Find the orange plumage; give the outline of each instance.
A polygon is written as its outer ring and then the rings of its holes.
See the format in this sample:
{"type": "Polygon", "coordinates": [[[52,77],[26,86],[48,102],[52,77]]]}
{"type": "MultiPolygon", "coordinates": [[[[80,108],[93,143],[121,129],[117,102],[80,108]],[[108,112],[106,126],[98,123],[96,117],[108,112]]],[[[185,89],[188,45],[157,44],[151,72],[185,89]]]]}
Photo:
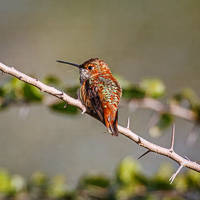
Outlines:
{"type": "Polygon", "coordinates": [[[104,61],[97,58],[93,58],[95,59],[90,59],[80,65],[75,64],[63,61],[58,61],[60,62],[73,65],[79,67],[80,73],[80,81],[81,85],[80,92],[80,98],[82,102],[86,107],[88,113],[100,120],[103,124],[104,123],[108,130],[113,135],[118,135],[118,131],[117,127],[118,123],[118,107],[122,91],[120,86],[116,79],[113,76],[108,66],[104,61]]]}

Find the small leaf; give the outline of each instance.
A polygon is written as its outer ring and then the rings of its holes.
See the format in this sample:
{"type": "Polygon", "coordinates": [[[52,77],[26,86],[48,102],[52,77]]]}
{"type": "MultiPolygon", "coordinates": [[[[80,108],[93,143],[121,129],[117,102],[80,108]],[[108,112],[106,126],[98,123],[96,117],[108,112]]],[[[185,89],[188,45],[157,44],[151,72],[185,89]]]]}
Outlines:
{"type": "Polygon", "coordinates": [[[171,175],[172,173],[173,175],[173,170],[172,166],[166,163],[165,163],[161,165],[160,168],[156,174],[152,179],[150,184],[149,187],[155,190],[160,190],[158,189],[167,190],[173,189],[174,185],[170,184],[169,179],[171,175]]]}
{"type": "Polygon", "coordinates": [[[48,179],[46,175],[41,172],[36,172],[32,175],[31,179],[31,183],[35,186],[40,187],[47,184],[48,183],[48,179]]]}
{"type": "Polygon", "coordinates": [[[81,87],[77,85],[74,85],[76,86],[66,88],[64,91],[71,96],[75,98],[77,97],[78,89],[81,87]]]}
{"type": "Polygon", "coordinates": [[[134,98],[138,99],[143,98],[145,97],[145,93],[144,90],[143,90],[140,88],[136,86],[131,86],[127,88],[124,88],[122,91],[122,97],[126,99],[130,99],[134,98]]]}
{"type": "Polygon", "coordinates": [[[147,96],[154,98],[158,98],[163,96],[165,92],[165,87],[162,81],[158,79],[147,79],[143,80],[140,84],[140,87],[145,91],[147,96]]]}
{"type": "Polygon", "coordinates": [[[25,84],[23,90],[24,88],[24,96],[25,100],[30,101],[41,101],[43,96],[42,95],[39,89],[29,84],[25,84]]]}
{"type": "Polygon", "coordinates": [[[197,95],[194,91],[195,90],[193,90],[190,88],[186,88],[184,89],[183,89],[181,93],[184,98],[189,101],[192,106],[197,105],[195,104],[199,104],[200,101],[197,95]]]}
{"type": "Polygon", "coordinates": [[[63,198],[67,195],[67,185],[65,181],[65,178],[62,176],[57,176],[55,177],[51,180],[50,185],[48,188],[48,191],[47,192],[49,197],[52,198],[56,199],[63,198]]]}
{"type": "Polygon", "coordinates": [[[122,184],[129,185],[127,184],[132,184],[132,183],[137,180],[135,180],[135,176],[140,173],[140,168],[138,164],[138,163],[135,162],[132,158],[128,157],[126,158],[122,161],[117,169],[117,180],[122,184]]]}
{"type": "Polygon", "coordinates": [[[160,119],[157,125],[161,130],[168,128],[172,123],[174,119],[172,115],[168,113],[163,113],[160,117],[160,119]]]}
{"type": "Polygon", "coordinates": [[[80,180],[79,187],[84,188],[90,186],[96,186],[100,187],[105,188],[109,187],[110,183],[110,181],[106,176],[100,175],[87,175],[89,176],[85,176],[80,180]]]}
{"type": "Polygon", "coordinates": [[[10,189],[11,186],[10,177],[9,173],[5,170],[3,169],[1,169],[0,172],[0,193],[8,193],[10,189]]]}
{"type": "Polygon", "coordinates": [[[200,173],[197,172],[192,170],[191,171],[190,169],[186,175],[186,181],[189,189],[190,188],[195,188],[200,190],[200,173]]]}

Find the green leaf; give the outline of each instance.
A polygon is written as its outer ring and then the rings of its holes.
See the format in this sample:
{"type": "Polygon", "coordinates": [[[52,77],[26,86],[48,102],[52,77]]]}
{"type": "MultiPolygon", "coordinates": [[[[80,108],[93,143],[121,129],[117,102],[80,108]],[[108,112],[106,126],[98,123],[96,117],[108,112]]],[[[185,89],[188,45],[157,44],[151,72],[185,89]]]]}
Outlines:
{"type": "Polygon", "coordinates": [[[73,98],[77,98],[77,94],[80,87],[81,86],[76,85],[75,86],[66,88],[64,91],[69,95],[73,97],[73,98]]]}
{"type": "Polygon", "coordinates": [[[174,119],[172,115],[168,113],[163,113],[160,117],[160,119],[157,125],[158,125],[158,127],[162,130],[167,128],[172,124],[174,119]]]}
{"type": "Polygon", "coordinates": [[[163,96],[165,92],[165,87],[162,81],[158,79],[147,79],[143,80],[140,84],[140,87],[144,90],[147,96],[154,98],[158,98],[163,96]]]}
{"type": "Polygon", "coordinates": [[[63,102],[59,102],[52,105],[50,107],[51,110],[65,114],[76,114],[78,113],[78,109],[74,106],[69,105],[62,101],[63,102]]]}
{"type": "Polygon", "coordinates": [[[129,86],[131,87],[124,88],[122,91],[122,97],[126,99],[130,99],[134,98],[138,99],[143,98],[145,97],[145,93],[144,90],[136,86],[129,86]]]}
{"type": "Polygon", "coordinates": [[[200,101],[197,95],[194,91],[195,90],[193,90],[190,88],[186,88],[184,89],[183,89],[181,93],[184,99],[188,100],[192,107],[195,106],[195,105],[200,103],[200,101]]]}
{"type": "Polygon", "coordinates": [[[159,171],[156,174],[152,179],[149,186],[151,189],[156,190],[162,189],[163,190],[169,190],[174,188],[174,185],[172,184],[170,184],[169,179],[173,173],[173,169],[172,166],[166,163],[163,163],[160,167],[159,171]]]}
{"type": "Polygon", "coordinates": [[[42,95],[42,94],[39,89],[29,84],[25,84],[23,89],[24,91],[24,96],[25,100],[30,101],[41,101],[43,96],[42,95]]]}
{"type": "Polygon", "coordinates": [[[37,171],[39,172],[36,172],[32,175],[31,180],[31,184],[34,186],[41,187],[48,184],[49,179],[48,178],[44,173],[37,171]]]}
{"type": "Polygon", "coordinates": [[[5,170],[1,169],[0,172],[0,193],[9,193],[11,186],[11,179],[9,173],[5,170]]]}
{"type": "Polygon", "coordinates": [[[1,86],[0,89],[0,97],[3,97],[5,94],[5,92],[3,88],[1,86]]]}
{"type": "Polygon", "coordinates": [[[126,157],[120,164],[117,169],[117,174],[116,172],[117,177],[117,181],[118,180],[120,184],[127,185],[131,184],[136,181],[138,181],[134,178],[136,178],[139,173],[140,175],[140,168],[138,164],[138,163],[135,162],[132,158],[128,157],[126,157]]]}
{"type": "Polygon", "coordinates": [[[200,173],[196,172],[192,170],[189,170],[186,176],[186,181],[189,189],[190,188],[199,189],[200,191],[200,173]]]}
{"type": "Polygon", "coordinates": [[[59,85],[60,83],[60,79],[53,75],[50,75],[46,76],[43,82],[48,85],[59,85]]]}
{"type": "Polygon", "coordinates": [[[55,177],[51,180],[50,185],[48,188],[47,192],[49,197],[52,198],[56,199],[57,198],[64,198],[67,194],[68,193],[67,190],[67,185],[65,181],[65,178],[62,176],[57,176],[55,177]]]}
{"type": "Polygon", "coordinates": [[[110,183],[110,181],[106,176],[100,175],[88,175],[86,176],[85,176],[81,179],[79,183],[79,187],[84,188],[90,186],[96,186],[100,187],[105,188],[109,187],[110,183]]]}

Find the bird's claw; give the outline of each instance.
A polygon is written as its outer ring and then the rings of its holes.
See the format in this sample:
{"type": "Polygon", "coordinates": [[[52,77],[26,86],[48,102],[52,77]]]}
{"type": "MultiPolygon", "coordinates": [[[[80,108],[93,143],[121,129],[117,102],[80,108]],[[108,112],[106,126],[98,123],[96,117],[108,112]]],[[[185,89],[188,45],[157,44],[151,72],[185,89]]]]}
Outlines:
{"type": "Polygon", "coordinates": [[[82,115],[86,113],[86,108],[83,108],[81,113],[82,115]]]}

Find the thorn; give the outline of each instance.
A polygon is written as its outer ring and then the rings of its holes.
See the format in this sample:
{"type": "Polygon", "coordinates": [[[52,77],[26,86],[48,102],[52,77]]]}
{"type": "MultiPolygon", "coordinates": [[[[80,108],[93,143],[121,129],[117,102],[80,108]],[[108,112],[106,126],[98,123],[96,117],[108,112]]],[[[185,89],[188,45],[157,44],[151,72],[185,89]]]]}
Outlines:
{"type": "Polygon", "coordinates": [[[87,111],[85,107],[82,109],[81,115],[82,113],[82,115],[86,113],[86,111],[87,111]]]}
{"type": "Polygon", "coordinates": [[[169,150],[171,153],[174,151],[174,147],[175,133],[175,124],[173,123],[172,127],[172,131],[171,142],[171,146],[169,150]]]}
{"type": "Polygon", "coordinates": [[[169,180],[170,182],[170,184],[172,184],[177,175],[184,166],[185,165],[180,165],[176,172],[171,176],[169,180]]]}
{"type": "Polygon", "coordinates": [[[189,161],[191,161],[187,156],[183,156],[189,161]]]}
{"type": "Polygon", "coordinates": [[[151,150],[147,150],[147,151],[137,158],[137,160],[141,159],[141,158],[151,152],[151,150]]]}
{"type": "Polygon", "coordinates": [[[138,143],[140,145],[141,144],[141,140],[139,136],[138,137],[137,145],[138,143]]]}
{"type": "Polygon", "coordinates": [[[128,117],[127,125],[127,129],[130,129],[130,117],[128,117]]]}
{"type": "Polygon", "coordinates": [[[54,95],[56,95],[56,96],[60,95],[61,97],[63,94],[63,92],[61,92],[54,95]]]}

